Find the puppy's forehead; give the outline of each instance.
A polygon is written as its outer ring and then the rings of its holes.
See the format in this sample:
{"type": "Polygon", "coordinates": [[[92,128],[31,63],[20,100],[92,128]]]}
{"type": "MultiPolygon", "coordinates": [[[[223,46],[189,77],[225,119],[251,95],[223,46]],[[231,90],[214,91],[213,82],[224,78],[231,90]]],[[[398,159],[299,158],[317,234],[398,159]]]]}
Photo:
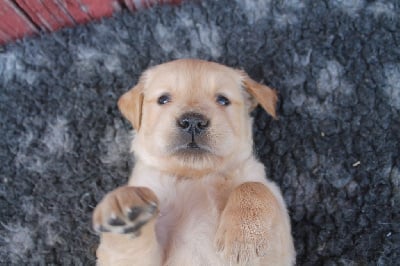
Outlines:
{"type": "Polygon", "coordinates": [[[180,92],[178,93],[186,92],[190,94],[205,93],[210,93],[212,94],[218,91],[233,93],[240,93],[239,89],[242,82],[242,78],[238,71],[233,69],[216,63],[199,60],[189,59],[182,60],[178,60],[159,65],[146,72],[145,85],[145,90],[156,91],[163,91],[180,92]]]}

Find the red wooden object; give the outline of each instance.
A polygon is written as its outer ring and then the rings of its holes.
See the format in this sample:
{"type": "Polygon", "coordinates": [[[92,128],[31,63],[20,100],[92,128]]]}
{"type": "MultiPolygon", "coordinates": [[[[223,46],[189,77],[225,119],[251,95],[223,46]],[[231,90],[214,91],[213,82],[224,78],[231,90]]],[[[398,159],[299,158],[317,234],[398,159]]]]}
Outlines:
{"type": "Polygon", "coordinates": [[[0,0],[0,44],[8,42],[24,36],[25,35],[31,35],[37,32],[36,28],[30,21],[18,8],[12,1],[8,0],[0,0]]]}
{"type": "MultiPolygon", "coordinates": [[[[104,16],[111,16],[115,11],[119,11],[121,8],[118,0],[109,0],[105,1],[93,0],[80,0],[79,2],[84,6],[87,8],[87,15],[88,13],[91,18],[100,18],[104,16]]],[[[73,2],[73,0],[69,1],[73,2]]]]}
{"type": "Polygon", "coordinates": [[[54,31],[66,26],[73,26],[77,24],[84,23],[94,19],[98,19],[105,16],[110,16],[115,12],[120,10],[122,6],[126,6],[129,10],[134,11],[144,8],[148,8],[157,4],[179,4],[183,0],[0,0],[0,45],[24,36],[36,33],[40,30],[46,32],[54,31]]]}
{"type": "Polygon", "coordinates": [[[60,7],[56,1],[48,0],[16,0],[16,2],[26,13],[31,19],[41,30],[48,31],[53,31],[58,29],[65,25],[66,26],[70,26],[74,25],[74,22],[70,16],[66,12],[62,7],[60,7]]]}

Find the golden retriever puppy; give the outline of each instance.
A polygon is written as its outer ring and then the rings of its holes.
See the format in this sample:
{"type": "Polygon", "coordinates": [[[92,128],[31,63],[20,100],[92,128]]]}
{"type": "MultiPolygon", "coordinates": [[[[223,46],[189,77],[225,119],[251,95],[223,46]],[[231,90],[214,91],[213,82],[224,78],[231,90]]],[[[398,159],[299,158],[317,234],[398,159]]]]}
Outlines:
{"type": "Polygon", "coordinates": [[[159,65],[144,72],[137,85],[119,99],[118,105],[123,115],[131,122],[136,133],[132,145],[136,161],[128,184],[107,194],[95,209],[93,216],[93,226],[101,235],[101,241],[97,251],[98,265],[169,265],[173,266],[266,265],[294,265],[295,254],[288,213],[279,188],[266,178],[264,167],[254,156],[252,150],[252,120],[249,114],[258,102],[274,118],[277,99],[275,91],[250,79],[246,73],[215,63],[191,59],[182,59],[159,65]]]}

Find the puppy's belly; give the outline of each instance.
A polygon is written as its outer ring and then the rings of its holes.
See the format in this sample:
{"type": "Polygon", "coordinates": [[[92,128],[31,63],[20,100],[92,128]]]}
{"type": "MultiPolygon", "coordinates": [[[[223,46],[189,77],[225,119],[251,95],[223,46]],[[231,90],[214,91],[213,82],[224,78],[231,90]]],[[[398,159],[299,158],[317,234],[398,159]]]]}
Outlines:
{"type": "Polygon", "coordinates": [[[177,185],[172,193],[168,192],[169,196],[165,202],[161,204],[161,213],[156,225],[156,231],[159,242],[164,248],[166,261],[165,265],[222,265],[222,264],[214,246],[214,239],[218,223],[219,214],[215,202],[213,195],[209,195],[210,191],[205,188],[203,184],[193,184],[191,180],[177,185]]]}

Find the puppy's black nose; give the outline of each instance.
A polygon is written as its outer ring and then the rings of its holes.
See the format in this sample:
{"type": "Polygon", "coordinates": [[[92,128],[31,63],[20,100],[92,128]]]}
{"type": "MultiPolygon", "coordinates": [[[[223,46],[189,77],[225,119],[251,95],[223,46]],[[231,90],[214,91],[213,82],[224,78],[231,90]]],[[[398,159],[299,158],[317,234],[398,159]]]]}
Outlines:
{"type": "Polygon", "coordinates": [[[208,119],[203,115],[198,113],[191,112],[189,113],[184,113],[179,119],[178,117],[177,123],[178,127],[183,131],[193,135],[198,135],[205,131],[209,126],[210,123],[208,119]]]}

